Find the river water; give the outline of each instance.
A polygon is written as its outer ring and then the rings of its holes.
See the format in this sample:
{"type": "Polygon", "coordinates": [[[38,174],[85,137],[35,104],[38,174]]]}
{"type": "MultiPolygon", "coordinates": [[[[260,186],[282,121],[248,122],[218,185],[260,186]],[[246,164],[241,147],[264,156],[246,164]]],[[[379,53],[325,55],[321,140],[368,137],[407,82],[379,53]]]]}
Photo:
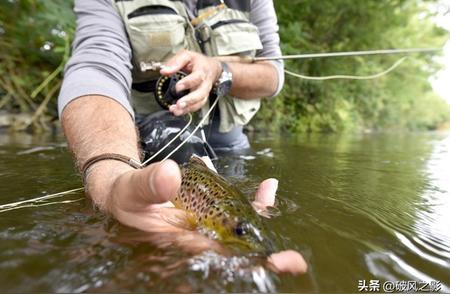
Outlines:
{"type": "MultiPolygon", "coordinates": [[[[302,253],[310,267],[308,273],[300,277],[277,275],[266,270],[266,275],[238,276],[231,263],[209,252],[199,256],[193,256],[171,247],[163,249],[155,247],[109,218],[94,210],[81,191],[56,199],[65,203],[0,212],[0,292],[149,292],[215,292],[220,291],[247,292],[264,290],[286,292],[356,292],[386,286],[402,287],[408,282],[411,287],[424,287],[428,290],[439,289],[443,292],[450,292],[450,134],[440,133],[406,134],[395,133],[352,136],[317,135],[282,137],[277,135],[251,138],[255,154],[224,156],[217,162],[218,170],[249,195],[253,193],[258,182],[271,176],[280,180],[277,204],[272,217],[267,223],[280,249],[293,249],[302,253]]],[[[0,136],[0,205],[80,187],[80,179],[74,169],[63,139],[58,136],[31,136],[26,134],[4,135],[0,136]]]]}

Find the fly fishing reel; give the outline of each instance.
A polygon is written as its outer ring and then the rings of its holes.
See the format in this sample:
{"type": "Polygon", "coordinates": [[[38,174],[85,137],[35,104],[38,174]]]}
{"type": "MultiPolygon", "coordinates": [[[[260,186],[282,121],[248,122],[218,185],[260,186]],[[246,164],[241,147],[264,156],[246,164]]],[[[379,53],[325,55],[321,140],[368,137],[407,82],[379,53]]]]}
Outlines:
{"type": "MultiPolygon", "coordinates": [[[[188,75],[182,71],[178,71],[178,72],[170,76],[161,76],[157,81],[156,85],[155,96],[156,100],[161,107],[168,110],[171,105],[176,104],[177,100],[190,93],[189,89],[184,90],[179,92],[176,91],[176,84],[182,79],[188,75]]],[[[228,94],[231,88],[232,82],[232,74],[228,67],[226,63],[222,63],[222,73],[218,81],[214,84],[210,93],[216,97],[220,97],[224,96],[228,94]]]]}
{"type": "Polygon", "coordinates": [[[186,76],[187,74],[180,71],[170,76],[161,76],[157,81],[156,86],[155,97],[158,104],[164,109],[168,110],[171,105],[176,104],[177,100],[178,100],[189,93],[189,90],[185,90],[178,92],[176,90],[176,83],[186,76]]]}

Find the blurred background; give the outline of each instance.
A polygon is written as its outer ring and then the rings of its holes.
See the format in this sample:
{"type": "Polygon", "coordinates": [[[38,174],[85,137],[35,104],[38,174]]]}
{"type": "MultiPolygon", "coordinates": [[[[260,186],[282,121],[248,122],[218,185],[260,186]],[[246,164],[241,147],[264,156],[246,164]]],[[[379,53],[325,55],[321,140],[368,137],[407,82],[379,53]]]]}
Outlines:
{"type": "MultiPolygon", "coordinates": [[[[353,132],[381,130],[429,130],[444,129],[449,126],[450,112],[448,83],[449,79],[449,45],[446,50],[435,55],[419,54],[412,55],[394,71],[378,79],[361,81],[351,80],[312,81],[287,76],[285,87],[280,96],[265,103],[262,109],[252,123],[256,130],[284,130],[295,133],[308,132],[353,132]]],[[[278,15],[283,54],[290,54],[420,47],[444,47],[449,37],[450,1],[446,0],[321,1],[307,0],[274,1],[278,15]]],[[[0,127],[18,130],[44,131],[54,128],[57,119],[56,100],[62,77],[63,66],[68,57],[75,26],[75,17],[72,11],[73,1],[61,0],[44,1],[30,0],[6,0],[0,2],[0,127]]],[[[383,71],[400,59],[402,55],[384,55],[384,56],[328,58],[290,61],[286,62],[286,69],[309,76],[323,76],[339,74],[352,75],[370,75],[383,71]]]]}

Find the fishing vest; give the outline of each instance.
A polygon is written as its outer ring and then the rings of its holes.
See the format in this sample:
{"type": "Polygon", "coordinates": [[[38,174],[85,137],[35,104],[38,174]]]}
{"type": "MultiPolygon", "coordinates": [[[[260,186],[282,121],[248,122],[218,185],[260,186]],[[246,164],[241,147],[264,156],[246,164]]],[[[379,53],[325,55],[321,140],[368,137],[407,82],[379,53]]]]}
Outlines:
{"type": "MultiPolygon", "coordinates": [[[[133,66],[133,82],[138,83],[155,80],[159,77],[159,73],[153,71],[141,72],[140,67],[140,62],[164,62],[174,55],[181,49],[185,49],[201,53],[210,56],[226,56],[231,55],[254,56],[257,50],[263,49],[256,25],[250,23],[251,0],[199,0],[197,4],[197,15],[191,20],[182,0],[111,0],[124,22],[133,54],[132,60],[133,66]]],[[[244,100],[233,97],[223,97],[219,100],[220,118],[221,118],[219,131],[228,132],[233,126],[247,124],[260,107],[260,99],[244,100]]],[[[205,114],[209,106],[202,107],[202,113],[205,114]]]]}

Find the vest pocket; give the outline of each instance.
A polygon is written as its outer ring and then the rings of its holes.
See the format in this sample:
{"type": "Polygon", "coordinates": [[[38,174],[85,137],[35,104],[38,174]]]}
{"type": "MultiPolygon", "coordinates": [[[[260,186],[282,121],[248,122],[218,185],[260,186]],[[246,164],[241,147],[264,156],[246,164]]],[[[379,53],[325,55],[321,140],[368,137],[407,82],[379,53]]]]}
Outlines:
{"type": "Polygon", "coordinates": [[[240,19],[231,19],[227,20],[222,20],[210,25],[211,32],[210,49],[212,55],[231,55],[241,53],[252,53],[263,48],[259,36],[257,27],[248,21],[240,19]]]}
{"type": "Polygon", "coordinates": [[[143,61],[145,62],[154,61],[160,62],[165,60],[172,56],[179,50],[185,47],[185,31],[186,21],[184,17],[180,16],[174,8],[168,6],[158,5],[147,5],[134,10],[127,15],[128,21],[128,30],[130,42],[133,50],[133,55],[134,63],[138,64],[143,61]]]}

